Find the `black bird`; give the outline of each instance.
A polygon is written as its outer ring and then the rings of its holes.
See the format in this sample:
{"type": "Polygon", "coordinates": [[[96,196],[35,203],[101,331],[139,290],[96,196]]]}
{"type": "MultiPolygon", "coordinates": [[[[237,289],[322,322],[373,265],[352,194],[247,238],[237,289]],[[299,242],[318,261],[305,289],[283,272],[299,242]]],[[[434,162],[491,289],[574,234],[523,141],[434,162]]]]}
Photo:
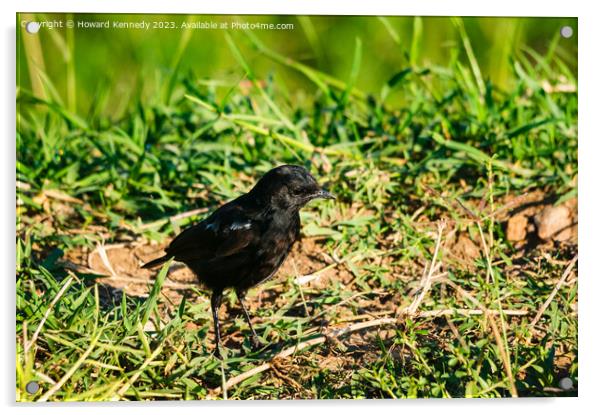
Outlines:
{"type": "Polygon", "coordinates": [[[151,268],[162,264],[172,258],[187,265],[204,285],[212,291],[211,305],[215,331],[215,355],[220,359],[220,328],[218,313],[223,291],[227,288],[234,288],[252,333],[251,343],[254,348],[261,347],[243,300],[248,289],[272,277],[284,261],[300,233],[300,223],[299,210],[310,201],[317,198],[334,199],[333,195],[319,186],[317,182],[303,166],[283,165],[271,170],[264,175],[249,192],[223,205],[201,222],[186,229],[177,236],[165,250],[166,254],[144,265],[143,268],[151,268]]]}

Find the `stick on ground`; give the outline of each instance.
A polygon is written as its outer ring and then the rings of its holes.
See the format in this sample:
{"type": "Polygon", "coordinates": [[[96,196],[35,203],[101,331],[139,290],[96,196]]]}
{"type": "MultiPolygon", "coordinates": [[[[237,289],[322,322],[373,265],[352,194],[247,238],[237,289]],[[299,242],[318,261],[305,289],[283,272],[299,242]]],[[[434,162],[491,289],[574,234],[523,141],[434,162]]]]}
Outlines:
{"type": "Polygon", "coordinates": [[[533,319],[530,324],[530,329],[532,330],[541,318],[546,310],[549,306],[561,287],[565,282],[567,278],[570,274],[576,263],[579,255],[575,255],[568,265],[560,279],[558,281],[555,287],[546,300],[542,305],[533,319]]]}

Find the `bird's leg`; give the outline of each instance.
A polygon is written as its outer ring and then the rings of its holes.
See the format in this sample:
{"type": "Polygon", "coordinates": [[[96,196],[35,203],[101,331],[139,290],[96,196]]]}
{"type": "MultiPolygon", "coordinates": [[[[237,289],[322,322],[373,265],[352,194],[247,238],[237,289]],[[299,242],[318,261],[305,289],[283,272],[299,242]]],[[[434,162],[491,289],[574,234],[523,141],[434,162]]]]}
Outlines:
{"type": "Polygon", "coordinates": [[[215,340],[215,348],[213,353],[215,357],[221,360],[222,358],[220,351],[220,345],[221,341],[220,328],[218,313],[222,298],[222,291],[213,291],[211,299],[211,304],[212,314],[214,322],[215,340]]]}
{"type": "Polygon", "coordinates": [[[250,317],[246,308],[243,300],[244,296],[244,292],[236,290],[236,294],[238,299],[241,305],[247,322],[250,328],[252,333],[251,342],[252,347],[256,350],[262,347],[262,345],[252,325],[250,317]]]}

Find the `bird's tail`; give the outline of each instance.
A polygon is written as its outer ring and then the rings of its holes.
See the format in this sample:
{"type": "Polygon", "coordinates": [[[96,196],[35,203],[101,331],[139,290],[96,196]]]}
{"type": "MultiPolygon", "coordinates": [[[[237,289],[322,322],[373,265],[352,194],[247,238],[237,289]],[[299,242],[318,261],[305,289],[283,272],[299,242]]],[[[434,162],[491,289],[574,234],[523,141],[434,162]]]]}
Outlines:
{"type": "Polygon", "coordinates": [[[169,260],[170,258],[167,254],[163,256],[155,259],[141,266],[143,267],[140,267],[146,269],[150,268],[153,268],[157,266],[161,265],[169,260]]]}

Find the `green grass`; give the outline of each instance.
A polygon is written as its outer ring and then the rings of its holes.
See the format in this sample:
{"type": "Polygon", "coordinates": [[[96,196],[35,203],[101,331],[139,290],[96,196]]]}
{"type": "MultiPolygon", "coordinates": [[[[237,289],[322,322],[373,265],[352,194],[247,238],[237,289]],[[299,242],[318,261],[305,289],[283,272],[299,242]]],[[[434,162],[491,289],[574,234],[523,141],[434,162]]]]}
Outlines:
{"type": "MultiPolygon", "coordinates": [[[[227,390],[228,399],[327,398],[480,397],[530,396],[576,395],[577,391],[558,392],[558,381],[566,375],[578,383],[576,282],[562,286],[532,333],[528,325],[548,297],[578,248],[573,243],[519,250],[506,240],[503,220],[492,214],[505,205],[507,197],[541,191],[555,200],[577,196],[577,92],[554,92],[543,85],[576,85],[575,74],[558,50],[539,52],[524,47],[507,61],[508,83],[503,89],[482,76],[461,20],[453,20],[461,39],[446,65],[421,64],[418,39],[376,95],[357,88],[363,53],[371,46],[368,39],[356,39],[346,79],[338,79],[310,65],[279,54],[252,35],[224,39],[236,61],[236,79],[204,79],[179,71],[160,77],[154,96],[134,98],[124,117],[112,118],[102,90],[87,113],[76,113],[72,97],[64,100],[49,77],[42,77],[42,97],[23,84],[18,87],[16,338],[17,400],[205,399],[223,397],[222,383],[272,358],[278,351],[316,336],[323,326],[337,326],[373,319],[409,305],[435,252],[437,225],[446,221],[437,257],[450,282],[434,282],[417,311],[479,308],[452,286],[456,284],[488,310],[524,310],[527,315],[486,318],[482,315],[437,317],[406,316],[397,325],[371,329],[303,350],[227,390]],[[229,348],[223,365],[211,356],[212,338],[208,300],[201,288],[189,292],[186,299],[174,304],[161,288],[168,277],[165,266],[148,289],[148,298],[112,294],[97,275],[68,271],[64,260],[68,252],[94,249],[97,243],[164,241],[203,215],[172,221],[171,216],[205,206],[211,209],[249,189],[260,174],[281,163],[304,164],[339,197],[336,202],[314,203],[302,212],[303,238],[315,240],[315,250],[340,260],[327,287],[295,284],[295,273],[280,273],[278,278],[250,292],[249,299],[256,301],[259,290],[270,295],[255,312],[259,336],[274,347],[253,353],[246,338],[247,329],[231,295],[225,299],[234,321],[225,327],[226,338],[243,339],[241,348],[229,348]],[[270,62],[274,72],[289,71],[309,82],[304,99],[274,78],[256,72],[245,50],[250,48],[270,62]],[[455,234],[468,234],[480,251],[468,265],[450,255],[455,234]],[[35,396],[25,393],[25,385],[35,379],[42,388],[35,396]],[[41,325],[36,341],[25,352],[26,344],[41,325]],[[403,96],[402,105],[390,96],[403,96]]],[[[417,36],[424,33],[419,19],[412,26],[417,36]]],[[[395,28],[385,27],[395,41],[395,28]]]]}

